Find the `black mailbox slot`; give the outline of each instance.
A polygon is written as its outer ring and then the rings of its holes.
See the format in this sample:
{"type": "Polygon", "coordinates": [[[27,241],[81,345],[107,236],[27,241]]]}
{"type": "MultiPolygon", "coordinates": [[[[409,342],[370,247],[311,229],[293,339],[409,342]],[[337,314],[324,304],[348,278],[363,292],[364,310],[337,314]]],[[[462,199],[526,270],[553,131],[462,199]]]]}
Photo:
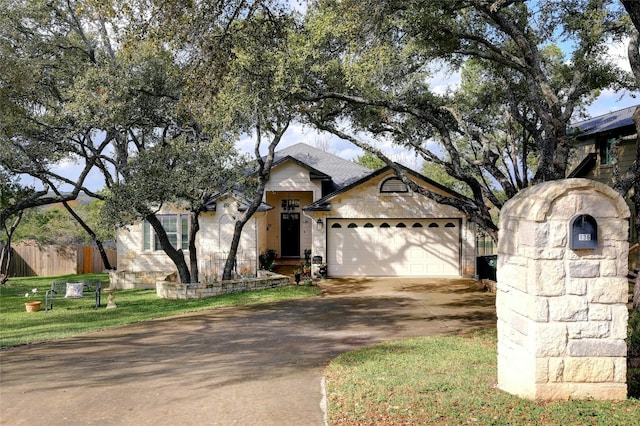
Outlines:
{"type": "Polygon", "coordinates": [[[313,256],[312,259],[312,263],[315,264],[322,264],[322,256],[313,256]]]}
{"type": "Polygon", "coordinates": [[[596,249],[598,237],[597,232],[597,222],[591,215],[583,214],[575,217],[571,220],[570,227],[570,249],[596,249]]]}

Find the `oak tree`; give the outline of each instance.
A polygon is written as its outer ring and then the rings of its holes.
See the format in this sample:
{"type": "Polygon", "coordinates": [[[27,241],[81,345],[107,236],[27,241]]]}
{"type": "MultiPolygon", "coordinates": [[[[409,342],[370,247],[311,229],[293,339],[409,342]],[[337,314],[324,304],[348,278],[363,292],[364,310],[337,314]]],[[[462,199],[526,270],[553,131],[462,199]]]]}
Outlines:
{"type": "Polygon", "coordinates": [[[456,207],[497,240],[497,228],[489,206],[498,208],[522,188],[533,183],[565,177],[572,137],[567,131],[574,116],[602,89],[619,87],[628,81],[627,75],[606,58],[607,42],[625,35],[624,12],[616,1],[593,2],[580,0],[539,2],[470,0],[458,2],[424,1],[411,2],[343,0],[314,2],[308,13],[306,28],[310,36],[307,47],[311,52],[307,75],[309,107],[307,117],[315,125],[376,154],[393,165],[375,145],[363,141],[382,137],[415,152],[427,162],[435,163],[469,188],[470,196],[452,199],[425,192],[426,196],[456,207]],[[432,83],[439,72],[460,72],[463,68],[475,70],[463,78],[463,84],[475,81],[466,87],[437,88],[432,83]]]}

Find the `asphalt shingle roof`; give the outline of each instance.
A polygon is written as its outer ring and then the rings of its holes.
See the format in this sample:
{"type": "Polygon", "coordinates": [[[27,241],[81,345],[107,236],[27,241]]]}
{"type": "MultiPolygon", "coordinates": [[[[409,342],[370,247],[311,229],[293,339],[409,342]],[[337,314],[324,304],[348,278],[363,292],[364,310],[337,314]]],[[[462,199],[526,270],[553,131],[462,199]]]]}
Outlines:
{"type": "Polygon", "coordinates": [[[602,133],[629,126],[634,126],[632,116],[635,110],[639,105],[633,106],[595,117],[589,119],[584,121],[572,124],[571,127],[579,133],[578,138],[582,138],[586,136],[602,133]]]}

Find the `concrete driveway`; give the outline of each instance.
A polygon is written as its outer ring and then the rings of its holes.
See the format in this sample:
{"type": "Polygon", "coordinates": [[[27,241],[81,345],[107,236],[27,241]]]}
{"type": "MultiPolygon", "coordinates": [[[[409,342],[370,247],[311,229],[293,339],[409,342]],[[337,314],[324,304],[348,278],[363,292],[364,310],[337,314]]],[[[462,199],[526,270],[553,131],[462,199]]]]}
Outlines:
{"type": "Polygon", "coordinates": [[[103,425],[323,425],[324,419],[321,407],[323,370],[329,361],[340,353],[382,341],[406,337],[448,333],[495,325],[494,295],[482,291],[471,280],[394,278],[325,280],[321,284],[325,296],[310,299],[231,309],[220,309],[141,323],[64,340],[0,351],[0,424],[103,425]]]}

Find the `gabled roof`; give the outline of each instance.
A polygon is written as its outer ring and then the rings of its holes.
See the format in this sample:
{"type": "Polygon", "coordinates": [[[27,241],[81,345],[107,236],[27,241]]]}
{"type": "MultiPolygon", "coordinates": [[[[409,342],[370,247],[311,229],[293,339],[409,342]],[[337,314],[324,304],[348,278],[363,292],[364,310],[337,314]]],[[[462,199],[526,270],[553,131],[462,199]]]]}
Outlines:
{"type": "Polygon", "coordinates": [[[332,177],[316,169],[289,155],[280,158],[272,164],[272,168],[287,161],[291,161],[306,169],[310,171],[310,179],[315,180],[313,179],[319,180],[330,181],[332,177]]]}
{"type": "MultiPolygon", "coordinates": [[[[372,172],[369,170],[369,174],[330,194],[303,208],[303,210],[314,211],[326,211],[330,210],[330,200],[341,194],[391,170],[391,166],[386,166],[372,172]]],[[[441,190],[454,198],[464,198],[460,194],[400,164],[396,163],[404,172],[424,182],[441,190]]]]}
{"type": "Polygon", "coordinates": [[[626,127],[629,127],[629,134],[635,133],[635,127],[632,118],[634,112],[640,105],[636,105],[585,120],[571,125],[571,130],[577,133],[577,138],[582,139],[597,134],[613,132],[615,130],[619,133],[623,133],[627,131],[626,127]]]}
{"type": "Polygon", "coordinates": [[[303,143],[298,143],[276,152],[274,159],[274,166],[282,163],[288,160],[292,160],[313,172],[312,178],[327,180],[324,178],[328,176],[333,184],[333,190],[338,190],[365,176],[372,171],[358,164],[303,143]]]}

